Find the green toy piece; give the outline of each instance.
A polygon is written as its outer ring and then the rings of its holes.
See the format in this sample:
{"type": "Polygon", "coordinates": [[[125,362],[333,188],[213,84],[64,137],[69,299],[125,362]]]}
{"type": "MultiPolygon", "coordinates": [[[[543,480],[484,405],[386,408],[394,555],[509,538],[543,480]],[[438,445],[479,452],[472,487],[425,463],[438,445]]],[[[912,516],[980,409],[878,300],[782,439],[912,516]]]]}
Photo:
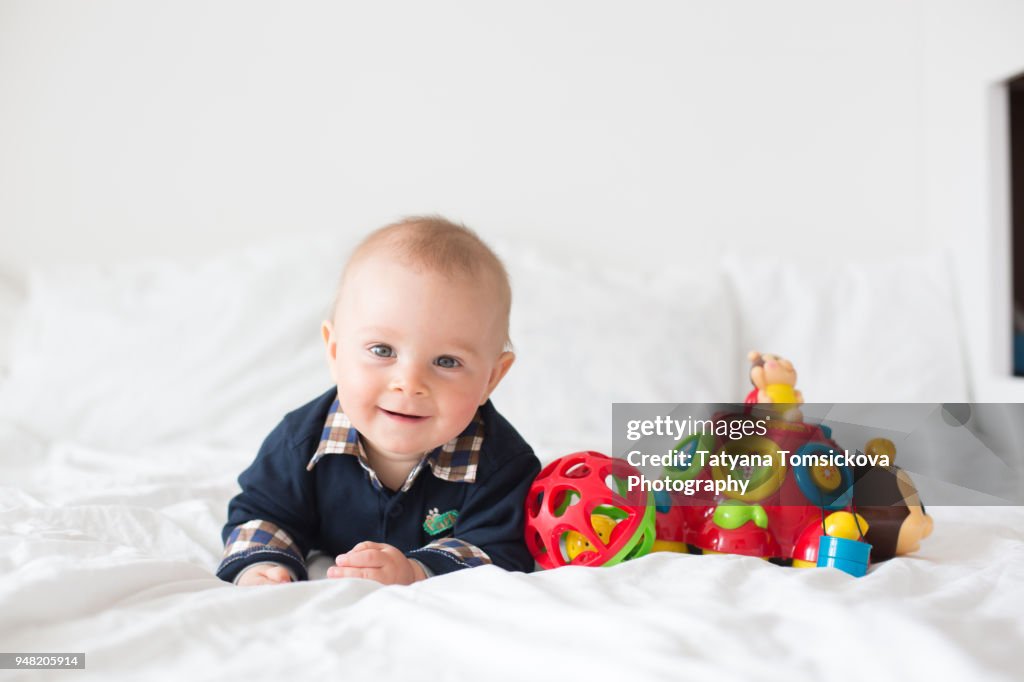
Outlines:
{"type": "Polygon", "coordinates": [[[734,530],[751,521],[758,527],[765,530],[768,526],[768,516],[765,510],[761,505],[744,503],[738,500],[724,500],[716,509],[713,516],[713,520],[716,525],[727,530],[734,530]]]}

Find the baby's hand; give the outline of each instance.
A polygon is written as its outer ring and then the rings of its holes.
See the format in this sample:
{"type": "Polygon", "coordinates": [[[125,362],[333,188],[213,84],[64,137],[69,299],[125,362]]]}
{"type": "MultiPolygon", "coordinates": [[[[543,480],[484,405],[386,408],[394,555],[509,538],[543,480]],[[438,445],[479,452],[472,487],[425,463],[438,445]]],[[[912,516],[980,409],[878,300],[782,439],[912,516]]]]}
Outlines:
{"type": "Polygon", "coordinates": [[[427,578],[419,564],[409,559],[397,548],[388,544],[365,541],[356,545],[349,552],[336,556],[336,565],[328,569],[327,578],[337,578],[352,577],[374,580],[383,584],[401,584],[406,585],[427,578]]]}
{"type": "Polygon", "coordinates": [[[256,565],[246,569],[238,580],[237,585],[242,586],[251,586],[268,584],[291,583],[291,576],[288,570],[282,566],[276,565],[256,565]]]}

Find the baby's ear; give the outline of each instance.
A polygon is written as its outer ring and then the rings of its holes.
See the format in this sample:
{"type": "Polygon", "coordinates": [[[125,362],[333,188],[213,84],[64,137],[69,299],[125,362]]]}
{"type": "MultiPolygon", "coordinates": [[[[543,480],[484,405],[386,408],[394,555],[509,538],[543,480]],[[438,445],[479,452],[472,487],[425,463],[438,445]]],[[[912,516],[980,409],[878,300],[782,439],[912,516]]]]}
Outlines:
{"type": "Polygon", "coordinates": [[[334,337],[332,323],[327,320],[323,320],[321,328],[321,333],[325,346],[325,351],[332,378],[335,376],[335,368],[337,349],[337,343],[334,337]]]}
{"type": "Polygon", "coordinates": [[[491,372],[488,382],[487,389],[480,404],[483,405],[488,400],[490,395],[495,389],[511,367],[515,359],[515,354],[510,351],[504,351],[497,358],[491,372]]]}

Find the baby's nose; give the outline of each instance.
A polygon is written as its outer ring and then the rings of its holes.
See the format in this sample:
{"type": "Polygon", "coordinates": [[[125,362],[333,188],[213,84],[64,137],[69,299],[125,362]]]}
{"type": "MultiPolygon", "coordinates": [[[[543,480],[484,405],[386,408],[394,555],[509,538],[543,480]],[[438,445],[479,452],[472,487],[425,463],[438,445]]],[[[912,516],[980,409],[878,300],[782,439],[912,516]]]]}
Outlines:
{"type": "Polygon", "coordinates": [[[415,394],[425,394],[427,390],[426,384],[422,372],[418,367],[405,365],[397,368],[392,378],[390,387],[394,390],[415,394]]]}

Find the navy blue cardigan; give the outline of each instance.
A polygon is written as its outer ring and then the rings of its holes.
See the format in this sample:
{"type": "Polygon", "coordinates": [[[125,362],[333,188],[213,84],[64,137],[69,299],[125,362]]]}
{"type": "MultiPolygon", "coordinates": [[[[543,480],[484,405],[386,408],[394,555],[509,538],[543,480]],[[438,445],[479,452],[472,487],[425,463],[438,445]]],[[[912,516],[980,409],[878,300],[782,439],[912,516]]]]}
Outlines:
{"type": "Polygon", "coordinates": [[[535,564],[523,541],[524,503],[526,492],[541,467],[530,446],[488,401],[479,409],[485,428],[474,482],[445,480],[433,475],[431,467],[424,465],[410,487],[404,492],[375,487],[356,455],[333,455],[322,458],[311,471],[306,469],[324,434],[325,420],[338,392],[334,388],[285,416],[265,440],[251,466],[238,479],[242,491],[230,501],[222,538],[227,544],[235,528],[248,522],[266,521],[284,531],[293,543],[284,549],[267,534],[256,533],[244,550],[226,555],[217,571],[218,577],[230,582],[247,566],[269,560],[288,566],[300,580],[307,577],[304,558],[314,548],[333,558],[365,540],[391,544],[422,563],[435,575],[489,562],[506,569],[529,572],[535,564]],[[467,543],[485,553],[483,561],[445,547],[447,537],[455,547],[467,543]]]}

